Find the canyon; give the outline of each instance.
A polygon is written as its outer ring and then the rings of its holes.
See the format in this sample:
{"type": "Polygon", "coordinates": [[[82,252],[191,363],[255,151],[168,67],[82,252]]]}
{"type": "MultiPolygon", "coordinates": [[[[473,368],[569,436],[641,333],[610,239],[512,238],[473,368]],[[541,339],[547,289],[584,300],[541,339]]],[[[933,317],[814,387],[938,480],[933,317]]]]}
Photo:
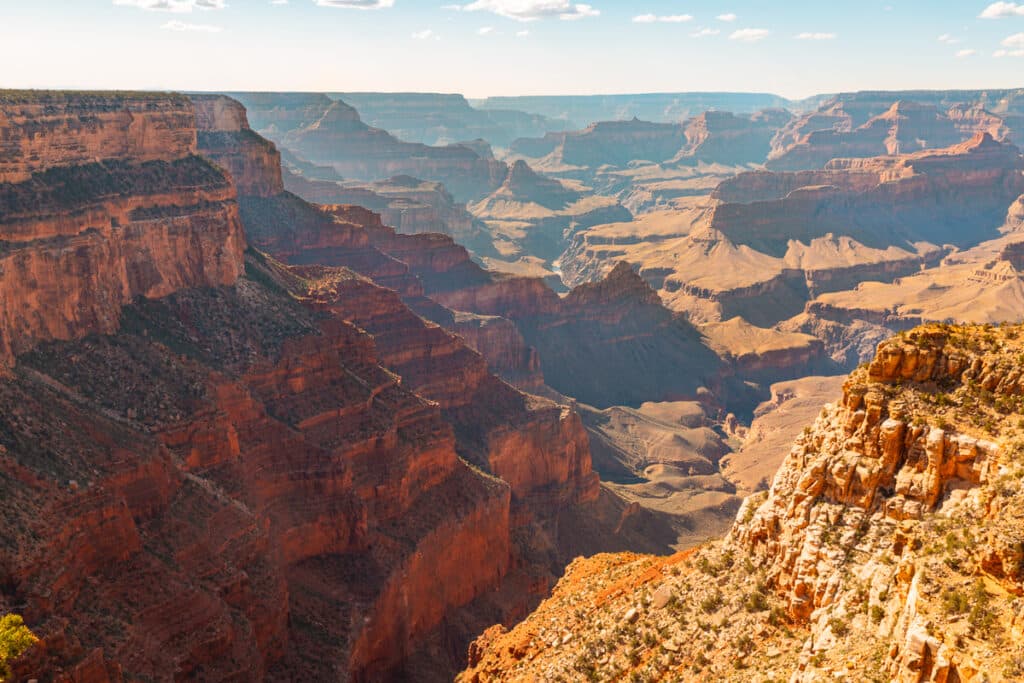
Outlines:
{"type": "Polygon", "coordinates": [[[365,208],[312,206],[284,191],[278,152],[249,128],[242,105],[226,98],[31,93],[3,100],[13,112],[60,111],[30,152],[9,152],[3,204],[5,371],[0,383],[4,542],[0,550],[1,610],[23,613],[41,642],[14,670],[17,677],[43,673],[75,682],[198,676],[205,679],[294,677],[372,680],[397,674],[421,657],[430,663],[427,680],[457,668],[477,622],[526,613],[569,557],[560,533],[589,551],[626,546],[629,532],[603,527],[599,514],[582,514],[583,507],[615,506],[599,488],[579,414],[560,404],[522,393],[489,373],[486,360],[456,337],[412,313],[398,293],[415,298],[422,286],[407,267],[369,245],[366,224],[384,228],[365,208]],[[246,246],[282,229],[273,219],[287,211],[311,221],[322,250],[345,250],[352,263],[395,287],[388,290],[342,265],[306,263],[288,267],[246,246]],[[145,127],[182,143],[160,149],[130,123],[135,110],[155,112],[145,127]],[[74,147],[62,157],[63,138],[84,128],[96,135],[87,162],[74,147]],[[105,115],[74,120],[83,103],[105,115]],[[588,520],[589,528],[573,531],[577,518],[588,520]]]}
{"type": "Polygon", "coordinates": [[[0,614],[20,614],[39,640],[12,664],[13,679],[99,683],[127,680],[452,680],[652,680],[833,680],[966,681],[1024,676],[1020,621],[1020,376],[1024,257],[1024,159],[1015,143],[1024,118],[1020,90],[837,94],[793,101],[769,95],[703,94],[467,100],[460,95],[0,91],[0,516],[0,614]]]}
{"type": "Polygon", "coordinates": [[[422,179],[443,182],[451,194],[463,201],[480,198],[499,186],[506,171],[505,165],[495,160],[492,155],[472,144],[450,144],[443,146],[432,146],[400,140],[389,132],[364,123],[356,110],[341,100],[333,100],[326,96],[299,96],[239,93],[235,95],[251,114],[256,130],[309,162],[329,167],[344,177],[367,181],[383,180],[394,176],[407,175],[422,179]]]}
{"type": "Polygon", "coordinates": [[[1019,412],[1019,372],[1014,367],[1021,330],[1018,326],[927,326],[882,344],[871,363],[851,374],[838,397],[796,439],[769,489],[747,498],[725,538],[667,558],[617,553],[576,560],[543,606],[513,629],[493,626],[473,644],[461,681],[549,679],[748,680],[755,674],[772,680],[945,681],[1016,680],[1020,675],[1022,643],[1018,626],[1021,571],[1018,531],[1021,497],[1020,429],[1015,425],[1019,412]]]}

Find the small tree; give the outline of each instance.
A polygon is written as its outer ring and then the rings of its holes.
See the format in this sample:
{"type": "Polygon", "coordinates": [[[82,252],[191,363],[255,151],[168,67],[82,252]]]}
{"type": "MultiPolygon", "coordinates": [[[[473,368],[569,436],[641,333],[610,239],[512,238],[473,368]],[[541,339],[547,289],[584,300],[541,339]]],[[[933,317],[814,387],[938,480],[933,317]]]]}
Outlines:
{"type": "Polygon", "coordinates": [[[21,616],[14,614],[7,614],[0,618],[0,681],[4,681],[10,676],[10,672],[8,663],[18,658],[28,650],[38,639],[25,625],[21,616]]]}

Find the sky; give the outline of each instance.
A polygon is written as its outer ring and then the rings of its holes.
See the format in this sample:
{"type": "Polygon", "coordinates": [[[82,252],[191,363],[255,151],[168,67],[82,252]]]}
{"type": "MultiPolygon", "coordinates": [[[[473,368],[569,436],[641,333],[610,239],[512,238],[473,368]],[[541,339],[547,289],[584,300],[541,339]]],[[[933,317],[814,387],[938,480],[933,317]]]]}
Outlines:
{"type": "Polygon", "coordinates": [[[0,88],[147,89],[189,91],[307,91],[458,92],[473,98],[492,96],[704,91],[769,92],[792,98],[832,92],[868,89],[1024,87],[1024,2],[959,0],[588,0],[584,3],[571,0],[0,0],[0,88]]]}

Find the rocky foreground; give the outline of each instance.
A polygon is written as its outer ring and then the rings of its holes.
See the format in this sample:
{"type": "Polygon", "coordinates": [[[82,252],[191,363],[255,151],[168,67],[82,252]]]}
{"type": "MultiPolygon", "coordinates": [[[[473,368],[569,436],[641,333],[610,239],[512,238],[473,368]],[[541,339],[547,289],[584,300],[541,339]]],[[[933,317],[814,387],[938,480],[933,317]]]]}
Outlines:
{"type": "Polygon", "coordinates": [[[1024,545],[1021,523],[1024,510],[1024,380],[1020,367],[1024,326],[932,326],[918,328],[882,344],[872,362],[852,373],[838,401],[827,405],[796,441],[768,491],[748,498],[725,539],[672,556],[605,555],[574,561],[548,601],[512,631],[494,626],[471,646],[469,667],[460,677],[461,682],[506,680],[965,681],[1021,680],[1024,675],[1024,545]]]}

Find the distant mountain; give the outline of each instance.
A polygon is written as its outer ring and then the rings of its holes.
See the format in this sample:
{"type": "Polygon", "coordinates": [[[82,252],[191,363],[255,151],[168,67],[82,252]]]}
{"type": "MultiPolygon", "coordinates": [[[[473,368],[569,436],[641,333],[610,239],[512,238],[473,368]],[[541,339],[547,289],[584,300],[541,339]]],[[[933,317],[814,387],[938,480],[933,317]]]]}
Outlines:
{"type": "Polygon", "coordinates": [[[498,147],[506,147],[516,138],[542,136],[546,133],[575,128],[573,123],[564,119],[555,120],[542,115],[509,109],[493,109],[485,111],[473,107],[462,95],[426,93],[354,93],[331,93],[330,97],[343,100],[357,109],[369,125],[387,130],[402,140],[430,145],[445,145],[473,139],[481,138],[498,147]]]}
{"type": "Polygon", "coordinates": [[[749,114],[766,109],[786,109],[798,112],[813,110],[822,104],[829,96],[817,95],[804,100],[790,100],[770,93],[710,93],[693,92],[687,93],[635,94],[576,96],[547,96],[493,97],[480,100],[470,100],[471,104],[483,110],[513,109],[541,115],[554,119],[572,120],[585,125],[600,121],[623,120],[635,118],[655,122],[680,122],[711,110],[720,110],[740,114],[749,114]]]}

